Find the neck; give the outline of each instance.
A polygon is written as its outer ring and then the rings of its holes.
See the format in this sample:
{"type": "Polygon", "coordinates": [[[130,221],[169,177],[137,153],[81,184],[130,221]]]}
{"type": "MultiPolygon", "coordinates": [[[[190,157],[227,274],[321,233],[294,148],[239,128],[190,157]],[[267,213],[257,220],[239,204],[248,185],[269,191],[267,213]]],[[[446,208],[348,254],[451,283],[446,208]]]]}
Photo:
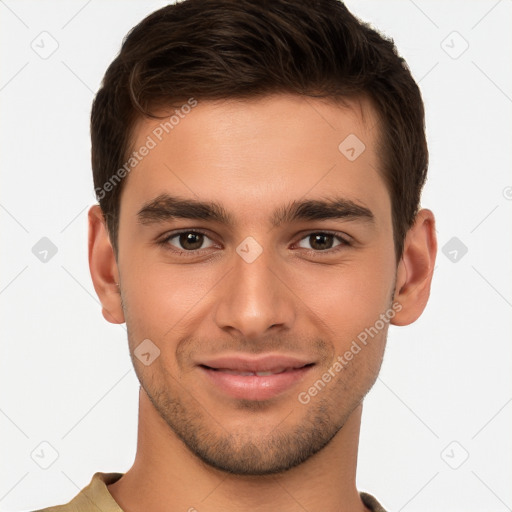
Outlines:
{"type": "Polygon", "coordinates": [[[139,402],[139,422],[137,452],[133,466],[116,482],[108,486],[109,491],[122,509],[130,512],[179,510],[197,512],[279,510],[285,512],[313,511],[362,512],[366,510],[360,498],[355,485],[358,445],[362,405],[355,409],[345,424],[328,445],[301,465],[279,474],[260,476],[242,476],[229,474],[210,467],[197,458],[170,429],[155,409],[141,387],[139,402]]]}

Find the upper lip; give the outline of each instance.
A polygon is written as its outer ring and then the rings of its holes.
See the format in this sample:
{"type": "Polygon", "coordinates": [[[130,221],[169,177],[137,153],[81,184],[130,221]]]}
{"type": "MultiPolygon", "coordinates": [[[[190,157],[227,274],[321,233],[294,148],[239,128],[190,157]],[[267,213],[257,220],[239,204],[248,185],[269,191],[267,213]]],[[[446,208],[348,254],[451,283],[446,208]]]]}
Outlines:
{"type": "Polygon", "coordinates": [[[314,363],[312,361],[293,356],[273,354],[261,355],[263,356],[251,357],[241,355],[217,357],[217,358],[200,361],[198,365],[220,370],[228,370],[246,372],[277,372],[289,369],[297,369],[314,363]]]}

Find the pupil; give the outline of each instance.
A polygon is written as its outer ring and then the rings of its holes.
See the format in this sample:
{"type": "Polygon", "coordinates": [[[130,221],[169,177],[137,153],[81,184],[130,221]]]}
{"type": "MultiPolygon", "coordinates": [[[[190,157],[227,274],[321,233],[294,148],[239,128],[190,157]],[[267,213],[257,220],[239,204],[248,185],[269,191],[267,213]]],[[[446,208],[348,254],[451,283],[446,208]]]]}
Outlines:
{"type": "Polygon", "coordinates": [[[182,247],[186,249],[191,250],[199,249],[203,242],[203,235],[199,233],[184,233],[180,235],[180,243],[182,247]]]}

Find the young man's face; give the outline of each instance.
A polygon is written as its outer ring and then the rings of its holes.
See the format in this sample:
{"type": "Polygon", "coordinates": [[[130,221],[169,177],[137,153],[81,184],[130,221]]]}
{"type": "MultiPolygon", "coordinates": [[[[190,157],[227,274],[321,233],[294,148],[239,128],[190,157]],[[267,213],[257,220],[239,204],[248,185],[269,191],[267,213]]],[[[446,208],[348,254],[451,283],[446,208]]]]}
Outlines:
{"type": "Polygon", "coordinates": [[[123,309],[132,354],[145,339],[143,362],[154,359],[154,344],[161,353],[148,365],[131,356],[143,389],[162,418],[196,455],[214,467],[241,474],[264,474],[292,468],[323,448],[340,430],[376,380],[382,359],[389,320],[402,306],[393,302],[397,276],[390,198],[380,171],[381,156],[376,152],[377,118],[365,101],[346,109],[317,99],[280,95],[252,101],[200,102],[167,134],[158,128],[162,120],[144,120],[136,126],[133,150],[148,144],[148,135],[157,143],[128,175],[121,198],[118,267],[123,309]],[[210,206],[174,210],[175,217],[164,214],[174,201],[160,201],[158,210],[148,208],[155,199],[166,195],[192,205],[200,202],[210,206]],[[300,203],[320,201],[304,206],[300,203]]]}

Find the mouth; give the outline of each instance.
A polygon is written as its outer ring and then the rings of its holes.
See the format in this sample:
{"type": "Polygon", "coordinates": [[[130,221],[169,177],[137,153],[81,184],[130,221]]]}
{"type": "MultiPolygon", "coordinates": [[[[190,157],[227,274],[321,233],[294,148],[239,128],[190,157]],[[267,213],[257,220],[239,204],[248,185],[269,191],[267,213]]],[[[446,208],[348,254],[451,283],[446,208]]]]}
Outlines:
{"type": "Polygon", "coordinates": [[[310,363],[304,365],[300,367],[296,367],[277,369],[258,371],[247,371],[225,368],[217,368],[209,367],[205,365],[199,365],[206,369],[231,375],[248,376],[265,376],[276,375],[281,374],[287,372],[292,372],[312,365],[314,363],[310,363]]]}
{"type": "Polygon", "coordinates": [[[267,400],[289,390],[302,380],[316,363],[297,358],[277,355],[268,355],[257,358],[231,357],[220,358],[209,361],[201,362],[198,366],[210,385],[213,384],[216,391],[234,398],[250,400],[267,400]]]}

